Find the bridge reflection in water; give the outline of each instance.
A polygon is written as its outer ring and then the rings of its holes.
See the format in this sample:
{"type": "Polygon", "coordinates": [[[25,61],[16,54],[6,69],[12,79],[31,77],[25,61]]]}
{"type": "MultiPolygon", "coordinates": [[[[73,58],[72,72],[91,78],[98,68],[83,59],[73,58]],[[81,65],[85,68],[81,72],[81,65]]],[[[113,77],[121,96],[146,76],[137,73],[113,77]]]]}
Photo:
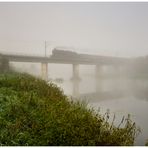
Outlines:
{"type": "MultiPolygon", "coordinates": [[[[80,81],[77,81],[73,82],[73,92],[72,96],[75,98],[79,97],[77,98],[80,100],[86,100],[90,102],[96,102],[106,100],[118,99],[122,98],[126,98],[130,97],[130,96],[138,99],[142,99],[148,101],[148,80],[134,79],[122,79],[119,78],[115,79],[107,80],[109,79],[103,79],[95,81],[96,85],[96,90],[92,92],[86,93],[81,93],[79,89],[79,87],[80,81]],[[110,81],[112,82],[109,82],[110,81]]],[[[88,83],[87,85],[89,85],[88,83]]]]}

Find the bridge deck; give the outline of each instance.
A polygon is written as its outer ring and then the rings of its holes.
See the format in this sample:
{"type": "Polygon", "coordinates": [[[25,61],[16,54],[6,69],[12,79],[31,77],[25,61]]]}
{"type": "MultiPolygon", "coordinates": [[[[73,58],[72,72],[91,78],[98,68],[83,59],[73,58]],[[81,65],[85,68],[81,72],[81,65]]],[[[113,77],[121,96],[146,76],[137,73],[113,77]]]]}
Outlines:
{"type": "Polygon", "coordinates": [[[41,63],[45,62],[46,63],[51,63],[68,64],[75,64],[92,65],[101,65],[105,64],[110,65],[117,65],[124,64],[128,62],[128,59],[126,58],[112,57],[106,56],[87,55],[83,54],[78,54],[78,56],[77,57],[65,56],[64,55],[59,57],[57,56],[51,55],[50,57],[34,56],[18,55],[6,54],[2,54],[2,56],[6,57],[9,61],[16,62],[26,62],[41,63]]]}

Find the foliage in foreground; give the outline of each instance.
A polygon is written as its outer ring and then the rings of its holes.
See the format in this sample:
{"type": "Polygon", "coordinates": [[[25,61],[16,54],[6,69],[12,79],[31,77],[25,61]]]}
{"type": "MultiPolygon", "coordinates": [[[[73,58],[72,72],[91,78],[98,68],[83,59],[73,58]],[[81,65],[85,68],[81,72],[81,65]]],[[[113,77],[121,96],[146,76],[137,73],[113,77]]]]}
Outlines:
{"type": "Polygon", "coordinates": [[[148,138],[145,144],[145,146],[148,146],[148,138]]]}
{"type": "Polygon", "coordinates": [[[117,127],[113,126],[114,118],[112,124],[108,123],[109,116],[107,112],[105,116],[101,116],[100,113],[96,113],[91,109],[86,109],[86,105],[78,102],[67,101],[68,99],[58,87],[50,82],[49,86],[46,82],[26,74],[1,74],[0,77],[0,145],[9,146],[27,145],[42,146],[50,145],[51,146],[66,145],[70,146],[79,145],[89,145],[93,146],[102,145],[133,145],[135,138],[137,134],[137,129],[134,123],[128,118],[121,121],[121,125],[117,127]]]}

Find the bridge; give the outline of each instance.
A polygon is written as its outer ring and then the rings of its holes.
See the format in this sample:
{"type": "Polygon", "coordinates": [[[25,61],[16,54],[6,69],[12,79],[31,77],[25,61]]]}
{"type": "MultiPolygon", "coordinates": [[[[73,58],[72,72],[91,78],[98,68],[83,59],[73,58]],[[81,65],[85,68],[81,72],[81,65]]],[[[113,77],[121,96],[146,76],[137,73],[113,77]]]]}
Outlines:
{"type": "Polygon", "coordinates": [[[79,54],[75,52],[58,50],[54,49],[52,55],[48,57],[39,56],[29,55],[25,55],[7,54],[0,54],[5,57],[10,61],[17,62],[28,62],[39,63],[43,62],[48,63],[52,63],[69,64],[75,64],[92,65],[120,65],[126,62],[128,58],[118,57],[105,56],[95,55],[83,54],[79,54]]]}
{"type": "Polygon", "coordinates": [[[75,52],[62,50],[55,49],[52,51],[52,55],[48,57],[28,55],[24,55],[8,54],[0,54],[1,56],[6,58],[8,60],[8,64],[11,60],[11,62],[28,62],[37,63],[41,63],[41,71],[42,79],[47,80],[48,80],[48,65],[49,63],[66,64],[71,64],[73,67],[73,75],[72,80],[75,80],[74,83],[74,94],[77,94],[78,92],[78,84],[76,80],[79,80],[80,79],[79,74],[79,65],[95,65],[96,67],[95,74],[96,72],[96,78],[98,78],[100,74],[101,70],[101,67],[104,65],[115,67],[117,69],[122,66],[128,63],[130,59],[121,57],[117,57],[105,56],[96,55],[80,54],[75,52]]]}

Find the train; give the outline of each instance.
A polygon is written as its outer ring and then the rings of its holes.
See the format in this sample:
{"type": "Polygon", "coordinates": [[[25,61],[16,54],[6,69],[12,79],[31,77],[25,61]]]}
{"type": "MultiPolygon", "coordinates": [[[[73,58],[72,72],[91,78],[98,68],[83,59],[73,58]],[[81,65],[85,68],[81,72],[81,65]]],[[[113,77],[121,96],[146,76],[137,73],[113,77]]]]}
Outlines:
{"type": "Polygon", "coordinates": [[[63,58],[61,57],[66,58],[77,58],[78,56],[78,54],[77,53],[72,51],[62,50],[55,48],[52,50],[52,57],[63,58]]]}
{"type": "Polygon", "coordinates": [[[98,58],[100,63],[103,62],[104,64],[104,56],[91,55],[85,54],[79,54],[75,52],[66,50],[63,50],[59,48],[54,48],[52,51],[52,53],[51,58],[58,59],[65,59],[75,61],[80,61],[92,63],[93,62],[98,62],[98,58]]]}

